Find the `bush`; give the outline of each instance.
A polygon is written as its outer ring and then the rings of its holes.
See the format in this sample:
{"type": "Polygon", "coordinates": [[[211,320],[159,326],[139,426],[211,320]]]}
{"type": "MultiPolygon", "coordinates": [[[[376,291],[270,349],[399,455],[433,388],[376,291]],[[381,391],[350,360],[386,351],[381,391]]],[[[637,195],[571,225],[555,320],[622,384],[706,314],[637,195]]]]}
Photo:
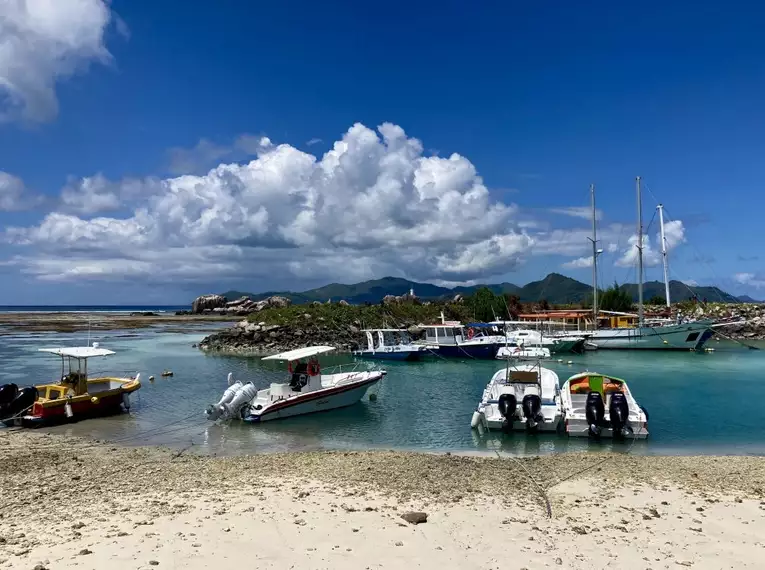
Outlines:
{"type": "Polygon", "coordinates": [[[614,285],[605,290],[600,296],[598,304],[600,310],[623,312],[629,312],[632,308],[632,299],[628,292],[619,287],[615,281],[614,285]]]}

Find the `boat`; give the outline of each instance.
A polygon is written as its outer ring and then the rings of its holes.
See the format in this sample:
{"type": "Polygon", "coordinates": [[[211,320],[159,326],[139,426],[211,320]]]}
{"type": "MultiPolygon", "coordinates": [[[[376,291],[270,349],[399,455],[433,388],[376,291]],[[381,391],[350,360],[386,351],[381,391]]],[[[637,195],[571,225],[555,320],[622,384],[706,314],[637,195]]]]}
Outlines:
{"type": "Polygon", "coordinates": [[[621,379],[596,372],[583,372],[572,376],[561,386],[561,398],[565,419],[565,430],[570,436],[583,437],[625,439],[644,439],[648,437],[648,413],[633,397],[626,382],[621,379]]]}
{"type": "Polygon", "coordinates": [[[362,398],[369,388],[378,383],[386,374],[385,370],[353,370],[345,372],[337,366],[338,372],[329,374],[322,372],[317,356],[336,349],[331,346],[311,346],[264,357],[263,360],[279,360],[288,362],[289,382],[271,383],[268,388],[260,390],[251,382],[234,381],[232,373],[228,374],[228,387],[217,404],[209,406],[204,413],[209,420],[228,420],[237,418],[249,423],[255,423],[333,409],[354,404],[362,398]]]}
{"type": "Polygon", "coordinates": [[[114,351],[98,347],[96,342],[92,346],[61,348],[43,348],[38,351],[61,357],[61,378],[56,382],[20,388],[15,384],[7,384],[0,387],[0,421],[7,426],[35,427],[77,420],[90,417],[109,415],[130,410],[130,395],[141,387],[140,374],[127,378],[111,376],[88,377],[88,359],[113,355],[114,351]]]}
{"type": "Polygon", "coordinates": [[[547,359],[551,357],[551,352],[547,347],[533,346],[528,346],[514,342],[509,342],[499,348],[495,358],[500,359],[536,360],[543,359],[547,359]]]}
{"type": "MultiPolygon", "coordinates": [[[[586,337],[586,342],[598,349],[650,349],[673,350],[702,350],[704,345],[714,334],[711,320],[703,320],[687,323],[665,324],[653,326],[646,324],[644,317],[643,288],[643,250],[642,205],[640,177],[636,181],[638,213],[637,229],[638,289],[638,303],[637,326],[620,328],[598,328],[598,322],[601,311],[598,310],[597,267],[597,259],[602,250],[597,249],[597,233],[595,201],[595,186],[590,185],[593,233],[591,240],[592,244],[593,274],[593,317],[594,330],[578,334],[586,337]]],[[[660,227],[661,249],[664,271],[665,296],[666,306],[670,307],[667,252],[667,245],[664,233],[663,206],[658,205],[660,227]]]]}
{"type": "Polygon", "coordinates": [[[425,345],[412,343],[410,335],[406,329],[368,329],[361,331],[366,335],[367,346],[353,351],[352,355],[364,358],[406,361],[420,360],[430,347],[425,345]]]}
{"type": "Polygon", "coordinates": [[[531,345],[541,347],[548,349],[550,353],[579,353],[583,352],[586,339],[582,336],[565,335],[560,333],[554,332],[543,333],[537,330],[526,328],[520,328],[524,325],[529,325],[524,321],[494,321],[489,324],[498,326],[504,328],[506,337],[510,341],[527,346],[531,345]]]}
{"type": "Polygon", "coordinates": [[[500,347],[507,343],[504,335],[494,334],[494,326],[483,323],[472,323],[466,327],[456,321],[443,321],[442,324],[424,325],[425,331],[425,343],[433,347],[432,352],[443,357],[450,357],[480,359],[494,359],[500,347]]]}
{"type": "Polygon", "coordinates": [[[491,378],[471,419],[471,428],[500,429],[508,431],[555,432],[562,428],[563,411],[560,398],[559,379],[555,372],[538,364],[519,364],[498,370],[491,378]]]}
{"type": "Polygon", "coordinates": [[[170,377],[174,376],[174,375],[173,371],[168,370],[164,370],[161,374],[162,377],[170,377]]]}

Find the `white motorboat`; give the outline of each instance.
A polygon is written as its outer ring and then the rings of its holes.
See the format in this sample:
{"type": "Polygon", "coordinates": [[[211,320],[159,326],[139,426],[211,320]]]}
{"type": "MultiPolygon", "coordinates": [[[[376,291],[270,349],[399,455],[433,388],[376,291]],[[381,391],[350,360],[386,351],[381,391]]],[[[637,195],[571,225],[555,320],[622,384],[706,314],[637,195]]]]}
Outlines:
{"type": "Polygon", "coordinates": [[[562,425],[562,408],[560,398],[559,381],[556,373],[537,364],[520,364],[498,370],[493,376],[484,391],[480,402],[471,419],[471,428],[479,428],[537,432],[556,432],[562,425]]]}
{"type": "Polygon", "coordinates": [[[289,382],[271,383],[269,388],[258,390],[252,382],[235,381],[229,372],[228,379],[229,386],[218,403],[208,407],[205,413],[210,420],[240,418],[246,422],[254,423],[333,409],[354,404],[362,398],[369,388],[381,380],[386,374],[386,370],[353,370],[343,373],[341,366],[339,373],[323,374],[316,356],[334,350],[332,346],[312,346],[265,357],[262,360],[280,360],[288,362],[289,382]]]}
{"type": "Polygon", "coordinates": [[[411,337],[406,329],[370,329],[361,331],[365,333],[367,344],[366,348],[361,348],[353,351],[352,355],[364,358],[405,361],[411,361],[420,360],[422,356],[428,353],[429,347],[425,345],[412,343],[411,337]]]}
{"type": "Polygon", "coordinates": [[[530,360],[548,359],[552,356],[549,349],[545,347],[535,346],[528,346],[514,342],[509,342],[504,346],[500,347],[496,355],[496,359],[507,359],[530,360]]]}
{"type": "Polygon", "coordinates": [[[648,415],[645,409],[637,403],[624,380],[594,372],[583,372],[570,377],[561,388],[561,398],[565,419],[566,432],[571,436],[600,438],[607,437],[618,439],[645,439],[648,435],[647,423],[648,415]]]}
{"type": "Polygon", "coordinates": [[[528,323],[524,321],[494,321],[488,324],[504,327],[507,340],[528,346],[531,345],[542,347],[547,349],[552,353],[563,353],[567,352],[580,353],[584,350],[585,339],[584,336],[562,334],[555,332],[542,332],[528,328],[528,323]]]}

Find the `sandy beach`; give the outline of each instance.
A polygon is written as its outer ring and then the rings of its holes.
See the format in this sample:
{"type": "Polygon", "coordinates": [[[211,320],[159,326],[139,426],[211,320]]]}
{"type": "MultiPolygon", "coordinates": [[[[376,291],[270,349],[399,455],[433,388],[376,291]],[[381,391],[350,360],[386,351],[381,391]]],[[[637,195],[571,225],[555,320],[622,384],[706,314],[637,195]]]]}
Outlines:
{"type": "Polygon", "coordinates": [[[216,458],[157,448],[123,448],[112,444],[32,432],[4,431],[0,435],[0,568],[100,569],[248,567],[267,568],[588,568],[759,568],[765,552],[765,457],[661,457],[594,454],[569,454],[519,460],[394,452],[316,452],[216,458]],[[415,525],[401,517],[411,512],[427,513],[427,521],[415,525]]]}

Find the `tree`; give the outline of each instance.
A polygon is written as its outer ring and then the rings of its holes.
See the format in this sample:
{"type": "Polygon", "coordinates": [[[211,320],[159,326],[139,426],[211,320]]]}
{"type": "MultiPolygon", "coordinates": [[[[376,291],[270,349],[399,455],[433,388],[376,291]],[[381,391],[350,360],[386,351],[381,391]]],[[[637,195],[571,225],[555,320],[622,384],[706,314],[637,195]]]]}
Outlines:
{"type": "Polygon", "coordinates": [[[545,311],[550,309],[550,305],[547,299],[542,299],[539,304],[540,309],[545,311]]]}
{"type": "Polygon", "coordinates": [[[665,298],[659,295],[655,295],[649,299],[646,303],[646,304],[651,305],[663,305],[667,304],[665,298]]]}
{"type": "Polygon", "coordinates": [[[487,287],[480,287],[469,300],[476,320],[485,322],[494,320],[495,314],[500,315],[505,314],[504,302],[503,298],[496,295],[487,287]]]}
{"type": "Polygon", "coordinates": [[[632,306],[632,299],[628,292],[620,287],[615,281],[614,285],[605,290],[601,295],[599,299],[599,309],[609,311],[627,312],[631,310],[632,306]]]}
{"type": "Polygon", "coordinates": [[[520,301],[520,297],[516,295],[505,294],[505,300],[506,308],[508,315],[512,320],[516,320],[523,310],[523,307],[520,301]]]}

